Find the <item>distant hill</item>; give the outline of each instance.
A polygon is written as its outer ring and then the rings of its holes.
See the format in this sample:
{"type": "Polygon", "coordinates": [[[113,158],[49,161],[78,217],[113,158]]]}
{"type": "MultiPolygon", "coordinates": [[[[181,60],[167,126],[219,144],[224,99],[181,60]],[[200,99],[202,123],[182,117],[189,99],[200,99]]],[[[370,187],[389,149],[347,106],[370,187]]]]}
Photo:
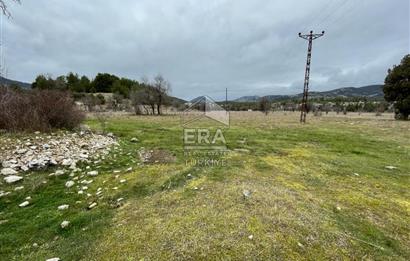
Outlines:
{"type": "Polygon", "coordinates": [[[3,85],[9,86],[14,85],[16,85],[22,88],[31,88],[31,84],[18,81],[8,79],[0,76],[0,84],[3,85]]]}
{"type": "Polygon", "coordinates": [[[238,99],[234,100],[236,102],[254,102],[258,101],[261,97],[259,96],[244,96],[238,99]]]}
{"type": "MultiPolygon", "coordinates": [[[[335,98],[339,97],[343,98],[356,97],[364,97],[372,99],[382,99],[384,96],[383,89],[383,85],[369,85],[371,86],[357,87],[359,88],[351,87],[347,87],[321,92],[309,92],[309,98],[335,98]]],[[[295,98],[301,98],[303,94],[301,93],[296,95],[272,95],[264,96],[271,101],[275,101],[288,99],[295,98]]],[[[244,96],[233,101],[235,102],[254,102],[258,101],[263,97],[257,96],[244,96]]]]}

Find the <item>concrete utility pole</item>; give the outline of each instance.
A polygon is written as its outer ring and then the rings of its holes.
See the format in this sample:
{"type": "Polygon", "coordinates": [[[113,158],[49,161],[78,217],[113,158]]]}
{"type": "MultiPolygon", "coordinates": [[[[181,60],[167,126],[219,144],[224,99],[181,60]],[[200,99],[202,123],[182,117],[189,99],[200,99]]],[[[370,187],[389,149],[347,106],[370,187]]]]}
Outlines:
{"type": "Polygon", "coordinates": [[[311,62],[312,48],[313,40],[323,36],[325,32],[323,30],[321,34],[313,34],[313,31],[310,31],[310,34],[304,35],[303,36],[300,32],[298,37],[304,38],[302,39],[308,40],[308,50],[306,67],[304,83],[304,89],[302,102],[301,107],[301,111],[300,122],[305,124],[306,120],[306,116],[308,109],[308,96],[309,86],[310,70],[311,62]]]}

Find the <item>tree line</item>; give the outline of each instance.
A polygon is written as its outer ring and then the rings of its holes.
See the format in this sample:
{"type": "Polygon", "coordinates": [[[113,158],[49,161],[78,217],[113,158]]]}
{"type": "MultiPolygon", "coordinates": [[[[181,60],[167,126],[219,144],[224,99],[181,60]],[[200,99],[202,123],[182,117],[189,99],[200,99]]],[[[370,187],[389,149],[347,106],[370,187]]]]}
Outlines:
{"type": "Polygon", "coordinates": [[[76,98],[81,100],[90,112],[97,105],[102,105],[106,102],[104,96],[100,93],[114,93],[110,104],[113,109],[117,109],[124,99],[128,99],[136,114],[161,114],[163,106],[170,104],[171,100],[169,94],[171,90],[171,85],[160,73],[151,80],[144,76],[141,81],[134,80],[123,77],[121,78],[115,75],[107,73],[98,73],[94,79],[89,79],[86,75],[80,76],[75,73],[71,72],[65,75],[54,78],[49,75],[42,74],[37,76],[35,80],[32,84],[32,89],[47,90],[59,90],[72,92],[76,98]]]}

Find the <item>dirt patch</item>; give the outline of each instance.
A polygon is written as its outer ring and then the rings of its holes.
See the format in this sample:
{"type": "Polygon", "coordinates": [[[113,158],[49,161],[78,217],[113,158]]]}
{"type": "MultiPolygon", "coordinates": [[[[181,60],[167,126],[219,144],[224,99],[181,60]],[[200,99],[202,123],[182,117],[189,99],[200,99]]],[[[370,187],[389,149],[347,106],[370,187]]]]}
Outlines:
{"type": "Polygon", "coordinates": [[[170,152],[166,150],[159,149],[147,150],[143,147],[139,152],[139,156],[142,162],[147,164],[168,163],[172,163],[176,161],[176,157],[170,152]]]}

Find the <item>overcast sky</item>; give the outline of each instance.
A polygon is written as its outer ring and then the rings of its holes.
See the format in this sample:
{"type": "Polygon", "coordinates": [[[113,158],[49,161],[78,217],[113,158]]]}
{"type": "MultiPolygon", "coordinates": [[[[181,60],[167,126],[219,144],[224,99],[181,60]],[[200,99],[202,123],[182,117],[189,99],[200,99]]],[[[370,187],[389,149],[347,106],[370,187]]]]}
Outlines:
{"type": "Polygon", "coordinates": [[[311,80],[311,89],[317,91],[349,86],[359,86],[382,83],[388,68],[398,63],[402,57],[410,52],[410,9],[408,0],[257,0],[123,0],[119,1],[97,0],[23,0],[21,5],[13,4],[7,0],[14,18],[4,21],[4,52],[9,78],[30,82],[39,74],[46,73],[56,76],[72,71],[92,77],[99,72],[106,72],[135,79],[160,73],[172,83],[172,95],[187,99],[206,94],[217,99],[224,97],[225,88],[229,89],[230,99],[246,95],[294,94],[302,91],[306,57],[307,41],[298,38],[298,32],[307,32],[312,29],[318,32],[326,30],[325,36],[314,41],[311,80]]]}

